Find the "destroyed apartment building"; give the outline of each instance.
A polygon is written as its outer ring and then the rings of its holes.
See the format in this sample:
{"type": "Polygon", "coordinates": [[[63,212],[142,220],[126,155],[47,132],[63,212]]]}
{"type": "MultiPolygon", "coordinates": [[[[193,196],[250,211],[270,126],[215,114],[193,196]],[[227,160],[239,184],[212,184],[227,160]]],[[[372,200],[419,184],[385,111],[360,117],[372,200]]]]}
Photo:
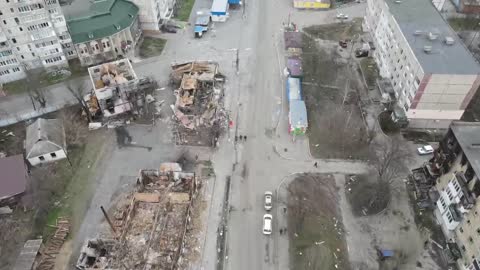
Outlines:
{"type": "Polygon", "coordinates": [[[174,93],[177,101],[170,107],[173,109],[176,121],[174,129],[176,144],[185,145],[215,146],[219,137],[227,123],[228,119],[224,107],[224,77],[218,70],[218,64],[214,62],[206,62],[191,62],[180,64],[172,65],[171,82],[176,89],[174,93]]]}
{"type": "Polygon", "coordinates": [[[191,235],[193,203],[199,187],[194,173],[182,172],[181,166],[177,163],[163,163],[158,170],[141,170],[137,179],[134,191],[123,196],[113,208],[113,214],[109,217],[106,213],[106,219],[110,226],[110,230],[97,238],[87,240],[81,252],[76,265],[77,269],[122,269],[126,270],[155,269],[186,269],[190,253],[194,254],[197,245],[196,236],[191,235]]]}
{"type": "Polygon", "coordinates": [[[145,103],[146,91],[153,88],[154,82],[147,78],[138,78],[133,69],[132,65],[128,59],[124,59],[107,63],[88,68],[89,75],[93,86],[93,91],[84,98],[87,103],[90,111],[93,116],[109,118],[129,112],[136,114],[141,114],[145,103]]]}

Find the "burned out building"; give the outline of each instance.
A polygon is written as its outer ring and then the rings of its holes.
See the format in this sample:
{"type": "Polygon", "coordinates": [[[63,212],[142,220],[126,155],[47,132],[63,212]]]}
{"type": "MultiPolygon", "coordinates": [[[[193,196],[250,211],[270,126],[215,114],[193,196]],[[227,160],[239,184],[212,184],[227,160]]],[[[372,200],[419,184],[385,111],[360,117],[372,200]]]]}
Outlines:
{"type": "Polygon", "coordinates": [[[472,123],[453,121],[447,133],[434,153],[434,157],[430,161],[427,166],[429,173],[435,177],[436,181],[435,187],[439,195],[436,205],[435,213],[449,242],[458,245],[461,255],[457,262],[460,269],[480,269],[479,249],[480,245],[480,201],[478,197],[480,193],[480,123],[472,123]]]}
{"type": "Polygon", "coordinates": [[[89,68],[88,70],[93,87],[93,91],[85,97],[90,109],[91,115],[100,115],[106,118],[112,117],[123,114],[127,112],[132,112],[136,113],[143,104],[145,97],[145,89],[151,88],[152,84],[148,78],[138,78],[133,69],[128,58],[100,65],[89,68]]]}

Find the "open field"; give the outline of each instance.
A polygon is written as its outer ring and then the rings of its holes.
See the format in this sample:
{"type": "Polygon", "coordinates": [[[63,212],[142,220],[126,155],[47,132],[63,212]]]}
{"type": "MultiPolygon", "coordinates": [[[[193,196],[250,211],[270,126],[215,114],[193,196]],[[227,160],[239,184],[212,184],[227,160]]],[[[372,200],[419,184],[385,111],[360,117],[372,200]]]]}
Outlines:
{"type": "Polygon", "coordinates": [[[337,41],[313,39],[314,35],[330,39],[338,38],[328,32],[337,33],[340,27],[348,27],[344,32],[349,35],[353,32],[347,29],[354,28],[356,24],[334,24],[330,25],[307,28],[306,32],[315,34],[305,34],[303,40],[303,63],[304,77],[302,86],[308,113],[309,125],[308,133],[311,153],[315,158],[333,158],[364,159],[368,157],[368,150],[366,126],[358,104],[359,98],[359,93],[364,87],[350,55],[350,49],[345,50],[339,49],[337,41]]]}
{"type": "Polygon", "coordinates": [[[290,259],[291,265],[290,269],[319,269],[326,270],[341,269],[346,270],[350,269],[340,210],[337,203],[338,197],[335,181],[332,175],[314,174],[305,174],[296,178],[288,187],[288,234],[290,241],[290,259]]]}

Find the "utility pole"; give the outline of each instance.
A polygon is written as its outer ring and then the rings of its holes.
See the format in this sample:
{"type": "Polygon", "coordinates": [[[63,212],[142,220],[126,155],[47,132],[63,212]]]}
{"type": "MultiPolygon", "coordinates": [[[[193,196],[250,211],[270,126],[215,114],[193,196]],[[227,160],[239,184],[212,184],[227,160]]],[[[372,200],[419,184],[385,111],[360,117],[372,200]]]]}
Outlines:
{"type": "Polygon", "coordinates": [[[100,208],[104,216],[111,228],[114,234],[116,235],[117,232],[116,231],[113,225],[113,224],[110,219],[103,206],[100,206],[100,208]]]}

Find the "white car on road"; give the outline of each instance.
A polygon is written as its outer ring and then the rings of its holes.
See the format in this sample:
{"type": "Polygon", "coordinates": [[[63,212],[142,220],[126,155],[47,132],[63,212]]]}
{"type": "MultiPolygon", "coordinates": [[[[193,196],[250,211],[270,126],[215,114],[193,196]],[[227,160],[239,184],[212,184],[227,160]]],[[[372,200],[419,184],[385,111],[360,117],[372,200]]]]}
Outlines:
{"type": "Polygon", "coordinates": [[[265,214],[263,217],[263,234],[268,235],[270,235],[272,232],[272,220],[273,218],[271,214],[265,214]]]}
{"type": "Polygon", "coordinates": [[[269,211],[270,210],[272,209],[272,194],[273,196],[272,192],[268,191],[266,191],[264,195],[264,206],[265,210],[269,211]]]}
{"type": "Polygon", "coordinates": [[[336,18],[339,19],[344,20],[348,19],[348,15],[346,14],[341,13],[337,13],[336,18]]]}
{"type": "Polygon", "coordinates": [[[417,148],[418,153],[421,155],[425,155],[430,154],[434,152],[434,148],[430,145],[424,145],[424,146],[417,148]]]}

